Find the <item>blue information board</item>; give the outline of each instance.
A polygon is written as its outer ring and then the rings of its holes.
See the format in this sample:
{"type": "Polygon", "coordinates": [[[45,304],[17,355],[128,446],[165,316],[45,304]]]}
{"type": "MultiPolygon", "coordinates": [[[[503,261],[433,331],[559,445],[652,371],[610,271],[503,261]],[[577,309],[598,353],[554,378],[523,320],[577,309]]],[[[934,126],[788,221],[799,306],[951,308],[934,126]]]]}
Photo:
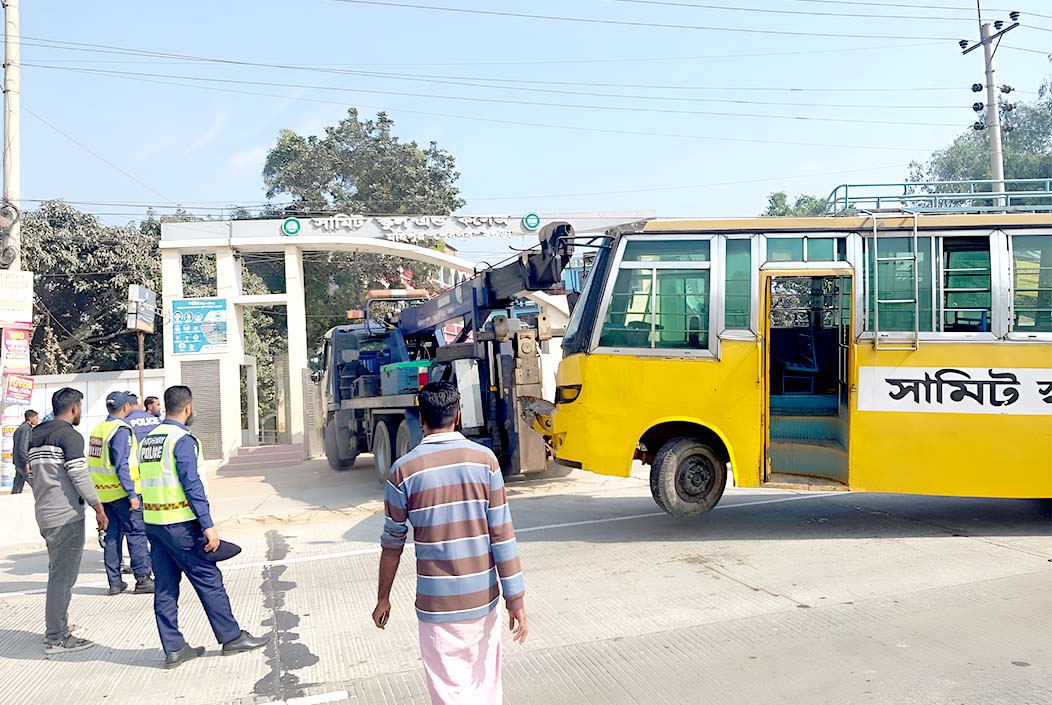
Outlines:
{"type": "Polygon", "coordinates": [[[171,331],[173,338],[173,350],[175,354],[189,354],[219,352],[226,350],[227,340],[227,304],[225,298],[174,299],[172,307],[171,331]]]}

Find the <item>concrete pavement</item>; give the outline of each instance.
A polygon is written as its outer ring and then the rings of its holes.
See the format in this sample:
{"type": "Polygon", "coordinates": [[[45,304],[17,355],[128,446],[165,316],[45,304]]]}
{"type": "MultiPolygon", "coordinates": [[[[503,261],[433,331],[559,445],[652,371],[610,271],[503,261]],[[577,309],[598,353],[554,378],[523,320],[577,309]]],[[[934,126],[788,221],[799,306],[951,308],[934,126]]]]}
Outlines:
{"type": "MultiPolygon", "coordinates": [[[[685,524],[660,515],[642,478],[614,479],[575,473],[564,479],[513,483],[510,494],[526,572],[531,635],[525,647],[505,643],[507,703],[721,703],[1052,703],[1052,516],[1049,502],[733,490],[710,516],[685,524]]],[[[249,703],[426,703],[416,644],[411,550],[396,584],[391,625],[382,633],[370,624],[381,521],[379,491],[365,469],[336,474],[319,462],[295,469],[221,471],[211,486],[222,534],[246,549],[224,569],[237,616],[250,631],[270,631],[277,641],[267,652],[221,658],[194,595],[184,594],[181,622],[190,641],[209,646],[208,656],[169,673],[163,669],[148,596],[104,596],[100,551],[88,549],[71,611],[81,634],[101,644],[91,651],[44,660],[41,644],[46,557],[34,551],[0,556],[0,704],[156,703],[245,705],[249,703]]]]}

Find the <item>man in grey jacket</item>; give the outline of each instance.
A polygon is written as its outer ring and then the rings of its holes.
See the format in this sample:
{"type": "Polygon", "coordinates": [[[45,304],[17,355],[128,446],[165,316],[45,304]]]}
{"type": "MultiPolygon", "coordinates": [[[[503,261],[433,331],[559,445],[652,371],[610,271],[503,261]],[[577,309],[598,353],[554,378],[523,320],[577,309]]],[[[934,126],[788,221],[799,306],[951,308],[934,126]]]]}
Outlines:
{"type": "Polygon", "coordinates": [[[54,420],[40,424],[33,429],[29,446],[30,484],[34,493],[36,520],[48,549],[49,569],[46,603],[45,655],[80,651],[95,645],[90,641],[72,636],[69,629],[68,610],[73,588],[78,577],[85,541],[84,504],[90,505],[95,512],[98,531],[105,531],[108,525],[107,515],[93,485],[84,453],[84,439],[73,427],[80,424],[83,394],[73,388],[62,388],[52,396],[54,420]]]}
{"type": "Polygon", "coordinates": [[[28,453],[29,443],[33,427],[39,424],[40,418],[37,412],[31,409],[25,412],[24,421],[15,431],[13,435],[13,463],[15,467],[15,477],[12,488],[11,494],[18,494],[22,492],[28,473],[28,453]]]}

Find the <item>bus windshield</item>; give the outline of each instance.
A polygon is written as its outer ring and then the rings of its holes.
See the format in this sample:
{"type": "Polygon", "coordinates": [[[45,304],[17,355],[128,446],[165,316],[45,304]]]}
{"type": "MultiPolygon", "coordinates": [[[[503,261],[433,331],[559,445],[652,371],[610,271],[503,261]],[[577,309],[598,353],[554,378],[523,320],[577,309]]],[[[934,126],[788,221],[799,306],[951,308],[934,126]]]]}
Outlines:
{"type": "Polygon", "coordinates": [[[582,291],[576,306],[572,312],[564,335],[563,346],[564,354],[578,353],[587,350],[589,335],[595,318],[601,292],[601,286],[611,251],[611,247],[602,247],[598,250],[595,260],[585,278],[582,291]]]}

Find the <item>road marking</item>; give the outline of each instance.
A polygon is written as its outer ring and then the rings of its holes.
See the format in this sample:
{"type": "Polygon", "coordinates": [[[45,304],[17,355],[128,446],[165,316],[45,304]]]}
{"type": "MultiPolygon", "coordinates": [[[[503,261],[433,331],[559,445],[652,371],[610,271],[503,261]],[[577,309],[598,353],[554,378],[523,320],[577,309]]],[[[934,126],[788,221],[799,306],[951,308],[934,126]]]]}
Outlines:
{"type": "Polygon", "coordinates": [[[271,701],[262,705],[319,705],[349,699],[349,691],[336,691],[336,692],[292,698],[285,700],[271,701]]]}
{"type": "MultiPolygon", "coordinates": [[[[271,561],[261,561],[246,563],[238,563],[225,566],[223,570],[230,571],[284,565],[288,565],[374,554],[382,552],[380,546],[372,546],[367,548],[271,561]]],[[[518,534],[557,529],[617,522],[666,516],[665,512],[650,512],[639,514],[551,524],[515,529],[518,534]]],[[[779,503],[842,495],[834,493],[822,492],[823,493],[804,494],[728,504],[718,504],[714,511],[779,503]]],[[[0,599],[45,594],[45,589],[5,593],[0,592],[0,599]]],[[[82,583],[77,587],[96,588],[109,587],[107,582],[82,583]]],[[[413,543],[407,542],[406,547],[413,547],[413,543]]]]}

